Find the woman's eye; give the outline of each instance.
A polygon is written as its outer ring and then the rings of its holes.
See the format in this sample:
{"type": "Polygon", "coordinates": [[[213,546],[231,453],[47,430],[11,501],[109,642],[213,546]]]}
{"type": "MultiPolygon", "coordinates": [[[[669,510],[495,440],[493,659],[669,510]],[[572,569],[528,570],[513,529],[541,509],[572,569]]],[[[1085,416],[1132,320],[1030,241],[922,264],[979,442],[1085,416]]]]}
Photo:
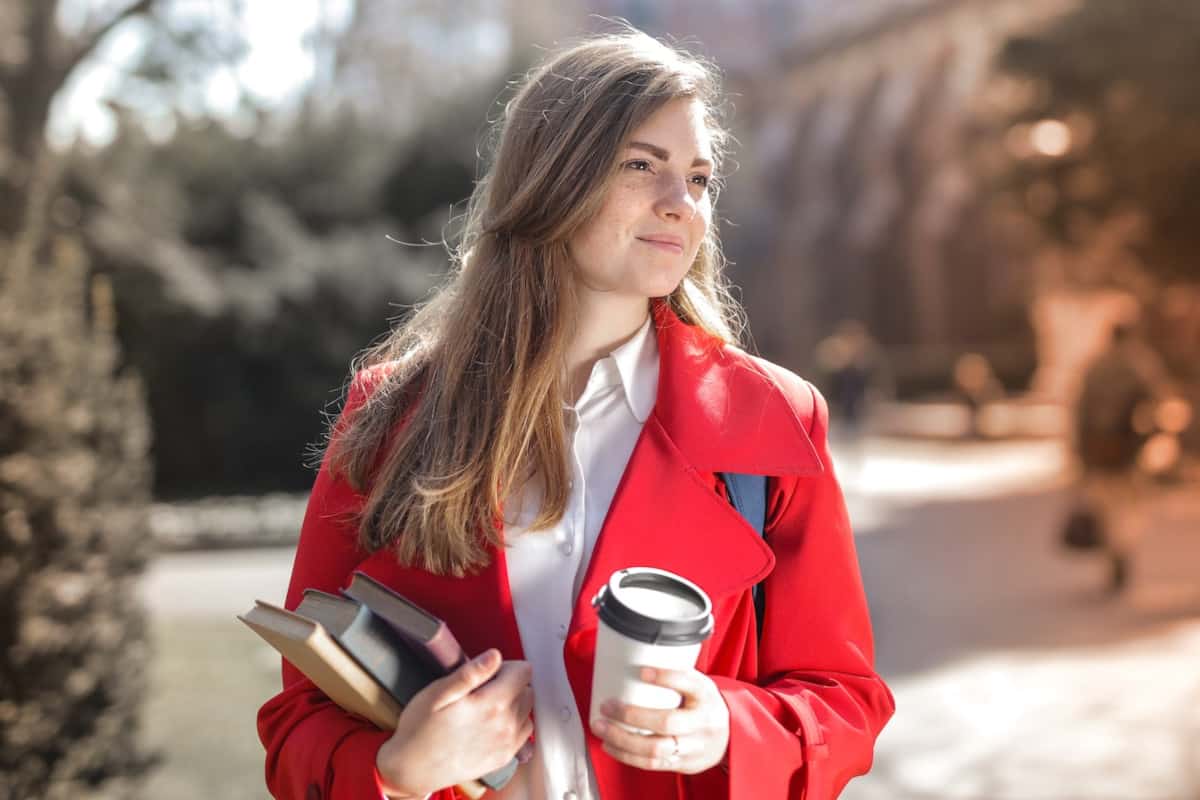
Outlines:
{"type": "Polygon", "coordinates": [[[638,159],[636,160],[632,160],[625,163],[625,167],[634,169],[640,171],[649,171],[651,164],[646,160],[638,159]]]}
{"type": "Polygon", "coordinates": [[[692,182],[706,189],[710,184],[710,176],[700,174],[692,176],[692,182]]]}

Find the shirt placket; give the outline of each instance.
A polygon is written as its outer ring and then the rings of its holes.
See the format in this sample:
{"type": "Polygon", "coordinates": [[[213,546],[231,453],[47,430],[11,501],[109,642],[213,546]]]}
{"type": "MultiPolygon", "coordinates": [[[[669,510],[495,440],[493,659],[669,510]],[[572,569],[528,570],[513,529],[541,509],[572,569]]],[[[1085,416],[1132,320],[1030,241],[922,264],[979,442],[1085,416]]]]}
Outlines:
{"type": "MultiPolygon", "coordinates": [[[[587,503],[588,489],[585,464],[591,464],[595,416],[603,412],[614,384],[615,364],[601,361],[594,365],[588,384],[575,406],[564,406],[564,417],[568,431],[570,468],[568,511],[559,527],[561,539],[557,544],[564,569],[562,575],[567,584],[566,593],[570,600],[563,612],[566,616],[558,630],[559,637],[564,643],[580,577],[587,534],[587,503]]],[[[573,755],[571,766],[572,786],[562,793],[562,800],[580,800],[586,796],[592,799],[590,788],[592,784],[583,727],[566,674],[565,664],[556,696],[560,701],[561,730],[572,741],[569,750],[573,755]]]]}
{"type": "MultiPolygon", "coordinates": [[[[586,520],[586,480],[579,452],[582,437],[586,437],[582,416],[577,408],[567,408],[565,412],[570,436],[570,468],[568,513],[560,527],[561,540],[558,544],[564,568],[561,573],[566,584],[566,593],[571,599],[559,612],[562,616],[557,627],[558,638],[565,643],[571,611],[574,603],[573,587],[581,562],[584,527],[586,520]]],[[[569,750],[573,755],[571,769],[573,787],[563,793],[563,800],[575,800],[581,796],[588,780],[585,747],[579,726],[574,724],[577,713],[573,694],[563,670],[556,692],[562,726],[573,741],[569,750]]]]}

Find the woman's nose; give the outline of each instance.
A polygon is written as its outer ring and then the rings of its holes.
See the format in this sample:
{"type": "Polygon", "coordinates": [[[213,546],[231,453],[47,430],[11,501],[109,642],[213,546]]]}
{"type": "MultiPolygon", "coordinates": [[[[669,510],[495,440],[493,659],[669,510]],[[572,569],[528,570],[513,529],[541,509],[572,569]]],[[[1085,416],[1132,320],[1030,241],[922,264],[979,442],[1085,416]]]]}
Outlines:
{"type": "Polygon", "coordinates": [[[666,174],[661,176],[658,194],[656,201],[656,213],[662,218],[670,218],[680,220],[690,219],[696,213],[696,201],[689,191],[686,179],[681,176],[666,174]]]}

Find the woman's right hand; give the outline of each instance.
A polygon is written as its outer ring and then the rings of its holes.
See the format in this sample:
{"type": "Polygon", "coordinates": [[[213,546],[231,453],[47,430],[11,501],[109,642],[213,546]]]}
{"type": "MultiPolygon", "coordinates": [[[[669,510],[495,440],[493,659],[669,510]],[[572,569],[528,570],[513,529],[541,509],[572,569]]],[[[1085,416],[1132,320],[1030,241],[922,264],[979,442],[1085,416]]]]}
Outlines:
{"type": "Polygon", "coordinates": [[[420,691],[403,710],[395,733],[379,748],[375,764],[389,794],[422,797],[445,787],[474,780],[507,764],[534,731],[530,714],[533,708],[532,669],[527,661],[503,661],[498,650],[491,649],[420,691]]]}

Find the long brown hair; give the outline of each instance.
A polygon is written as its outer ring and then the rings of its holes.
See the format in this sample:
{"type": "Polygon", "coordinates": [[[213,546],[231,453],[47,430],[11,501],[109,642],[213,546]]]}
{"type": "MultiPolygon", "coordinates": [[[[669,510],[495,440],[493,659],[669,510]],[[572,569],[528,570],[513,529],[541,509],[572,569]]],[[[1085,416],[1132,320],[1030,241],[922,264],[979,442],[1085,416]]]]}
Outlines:
{"type": "MultiPolygon", "coordinates": [[[[592,37],[559,52],[529,74],[498,120],[494,159],[468,203],[462,235],[448,283],[384,341],[355,357],[352,374],[369,367],[378,378],[364,405],[338,424],[328,443],[331,468],[367,497],[358,519],[360,543],[368,552],[391,546],[402,563],[457,576],[489,563],[488,547],[502,544],[501,503],[507,493],[535,474],[543,485],[543,504],[532,528],[547,528],[563,517],[568,497],[567,442],[563,416],[565,355],[575,319],[569,239],[598,209],[616,169],[619,152],[631,132],[670,99],[697,98],[705,105],[717,168],[727,136],[716,118],[719,89],[715,69],[689,54],[634,30],[618,34],[592,37]]],[[[724,262],[713,225],[686,277],[666,301],[684,322],[697,325],[725,342],[736,341],[740,311],[727,294],[722,273],[724,262]]]]}

